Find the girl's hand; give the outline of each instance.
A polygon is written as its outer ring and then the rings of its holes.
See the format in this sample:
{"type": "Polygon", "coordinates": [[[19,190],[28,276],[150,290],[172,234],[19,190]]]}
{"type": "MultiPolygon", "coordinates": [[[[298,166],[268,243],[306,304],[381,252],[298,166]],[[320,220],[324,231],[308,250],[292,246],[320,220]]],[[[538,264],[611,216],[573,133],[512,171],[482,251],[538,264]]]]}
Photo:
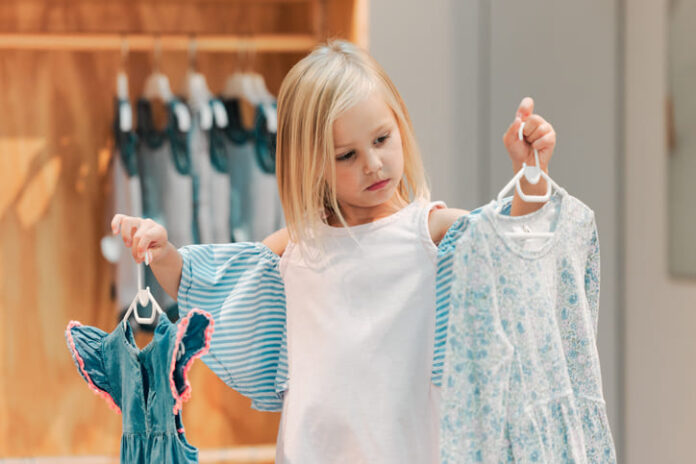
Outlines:
{"type": "Polygon", "coordinates": [[[556,141],[556,134],[551,124],[539,115],[533,114],[534,102],[531,97],[525,97],[520,104],[515,119],[503,137],[503,142],[512,160],[514,172],[518,172],[523,162],[530,166],[535,165],[534,148],[538,151],[540,167],[548,173],[548,164],[552,156],[556,141]],[[524,138],[520,141],[518,136],[519,128],[522,122],[526,122],[523,131],[524,138]]]}
{"type": "Polygon", "coordinates": [[[145,259],[145,253],[148,252],[148,262],[151,264],[159,258],[165,252],[168,241],[167,231],[164,227],[150,219],[146,219],[128,216],[121,214],[116,214],[112,220],[111,225],[114,234],[120,234],[127,248],[131,248],[132,255],[136,263],[141,264],[145,259]]]}

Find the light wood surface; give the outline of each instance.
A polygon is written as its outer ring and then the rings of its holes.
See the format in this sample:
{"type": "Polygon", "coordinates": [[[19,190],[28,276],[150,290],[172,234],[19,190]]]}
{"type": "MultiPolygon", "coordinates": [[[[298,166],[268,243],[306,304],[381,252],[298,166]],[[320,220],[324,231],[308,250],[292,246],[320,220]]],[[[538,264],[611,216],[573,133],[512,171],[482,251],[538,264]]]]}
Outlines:
{"type": "MultiPolygon", "coordinates": [[[[110,332],[117,322],[116,307],[110,296],[114,270],[100,255],[99,241],[108,231],[107,201],[111,193],[110,160],[113,144],[111,128],[116,73],[121,63],[120,49],[112,44],[98,51],[86,46],[0,47],[0,459],[36,456],[118,456],[121,432],[121,418],[89,390],[73,365],[63,336],[66,324],[74,319],[110,332]]],[[[106,35],[112,39],[123,33],[139,37],[157,34],[233,37],[250,34],[265,37],[344,37],[365,45],[368,38],[354,36],[355,31],[366,32],[364,0],[162,1],[111,0],[97,1],[4,0],[0,8],[0,38],[33,37],[77,37],[86,34],[106,35]]],[[[183,419],[189,441],[200,450],[231,449],[242,446],[260,445],[262,450],[275,443],[279,414],[251,411],[248,400],[225,385],[200,361],[191,368],[192,400],[184,406],[183,419]]],[[[198,46],[197,64],[212,90],[219,92],[238,61],[236,52],[217,51],[211,40],[209,50],[198,46]]],[[[270,92],[276,93],[287,70],[306,53],[306,44],[294,51],[258,52],[252,66],[264,75],[270,92]]],[[[131,48],[127,63],[131,96],[139,95],[152,64],[152,52],[145,46],[131,48]]],[[[179,90],[188,64],[187,51],[183,46],[175,50],[162,49],[159,69],[169,76],[173,91],[179,90]]],[[[150,341],[142,333],[137,340],[141,346],[150,341]]]]}

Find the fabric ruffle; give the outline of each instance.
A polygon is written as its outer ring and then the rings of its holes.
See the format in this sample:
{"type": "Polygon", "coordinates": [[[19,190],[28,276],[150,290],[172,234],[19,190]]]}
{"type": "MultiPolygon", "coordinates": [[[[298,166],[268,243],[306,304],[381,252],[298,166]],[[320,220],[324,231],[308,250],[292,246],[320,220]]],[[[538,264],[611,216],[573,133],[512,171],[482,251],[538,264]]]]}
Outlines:
{"type": "Polygon", "coordinates": [[[557,464],[560,457],[566,462],[593,464],[615,463],[616,459],[613,444],[610,439],[609,425],[603,402],[579,398],[569,395],[538,405],[531,405],[519,413],[518,419],[510,422],[509,438],[512,445],[514,462],[523,464],[530,463],[557,464]]]}
{"type": "Polygon", "coordinates": [[[111,391],[101,355],[102,340],[107,336],[106,332],[96,328],[83,326],[79,321],[70,321],[65,332],[66,341],[70,352],[80,374],[88,384],[91,390],[106,401],[110,408],[120,414],[121,410],[112,396],[111,391]]]}
{"type": "Polygon", "coordinates": [[[170,374],[169,378],[172,394],[175,400],[173,411],[174,415],[182,409],[183,402],[188,401],[191,395],[191,387],[188,377],[188,372],[194,360],[206,354],[209,350],[214,328],[214,321],[212,316],[207,312],[194,308],[181,319],[177,325],[176,339],[172,349],[170,374]]]}

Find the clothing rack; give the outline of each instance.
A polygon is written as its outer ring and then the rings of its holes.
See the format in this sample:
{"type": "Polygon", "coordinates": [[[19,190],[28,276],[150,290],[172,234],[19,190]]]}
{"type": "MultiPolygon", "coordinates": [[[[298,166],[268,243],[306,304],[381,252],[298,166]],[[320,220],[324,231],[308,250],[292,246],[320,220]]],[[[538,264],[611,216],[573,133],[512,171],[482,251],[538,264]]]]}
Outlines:
{"type": "Polygon", "coordinates": [[[318,43],[318,38],[310,34],[270,34],[248,35],[202,35],[168,34],[159,35],[145,34],[81,33],[43,33],[37,34],[12,33],[8,34],[0,34],[0,50],[63,50],[86,51],[121,50],[125,40],[129,50],[150,51],[157,47],[166,50],[189,51],[191,40],[195,39],[197,51],[228,52],[252,50],[258,52],[306,52],[318,43]]]}

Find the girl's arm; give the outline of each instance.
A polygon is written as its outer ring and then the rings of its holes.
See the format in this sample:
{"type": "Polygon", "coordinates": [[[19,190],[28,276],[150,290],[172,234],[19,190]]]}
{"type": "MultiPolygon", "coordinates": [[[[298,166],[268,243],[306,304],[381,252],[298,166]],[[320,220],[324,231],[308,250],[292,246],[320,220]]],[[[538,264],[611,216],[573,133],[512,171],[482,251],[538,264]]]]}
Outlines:
{"type": "Polygon", "coordinates": [[[289,239],[289,235],[286,228],[283,228],[273,233],[264,239],[262,243],[272,250],[276,254],[281,257],[287,245],[289,239]]]}
{"type": "Polygon", "coordinates": [[[457,219],[465,215],[469,214],[469,211],[453,208],[435,208],[430,212],[429,221],[429,229],[432,241],[437,245],[440,243],[449,229],[457,219]]]}

